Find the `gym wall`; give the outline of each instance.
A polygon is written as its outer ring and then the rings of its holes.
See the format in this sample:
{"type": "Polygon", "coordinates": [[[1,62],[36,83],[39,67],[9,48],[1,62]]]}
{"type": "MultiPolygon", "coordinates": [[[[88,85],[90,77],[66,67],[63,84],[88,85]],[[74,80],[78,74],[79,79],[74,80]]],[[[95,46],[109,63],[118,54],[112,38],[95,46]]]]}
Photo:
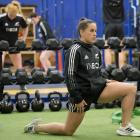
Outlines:
{"type": "MultiPolygon", "coordinates": [[[[56,35],[56,37],[60,39],[64,37],[76,37],[77,35],[76,30],[76,26],[78,22],[78,20],[82,17],[87,17],[92,19],[96,21],[97,23],[98,28],[98,32],[97,33],[98,37],[102,37],[103,36],[104,28],[104,24],[102,18],[102,0],[19,0],[20,3],[21,1],[22,6],[35,6],[36,8],[36,12],[43,16],[45,18],[47,18],[53,30],[56,35]]],[[[126,18],[124,26],[125,34],[126,36],[130,36],[134,34],[134,8],[130,8],[137,5],[137,0],[131,0],[134,2],[132,3],[128,0],[124,0],[126,18]]],[[[0,5],[5,5],[11,1],[12,0],[0,0],[0,5]]]]}

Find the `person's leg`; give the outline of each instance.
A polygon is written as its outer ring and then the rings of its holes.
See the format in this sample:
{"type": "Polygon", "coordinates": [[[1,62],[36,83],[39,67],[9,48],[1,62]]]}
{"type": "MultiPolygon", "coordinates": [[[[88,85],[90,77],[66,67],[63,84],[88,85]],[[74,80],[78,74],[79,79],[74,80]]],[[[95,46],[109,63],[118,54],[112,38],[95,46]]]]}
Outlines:
{"type": "MultiPolygon", "coordinates": [[[[54,123],[38,124],[33,127],[35,128],[30,128],[35,130],[32,130],[36,133],[42,132],[45,133],[52,134],[61,135],[65,135],[69,136],[73,135],[75,131],[76,131],[78,127],[81,123],[85,115],[85,112],[81,113],[73,112],[69,112],[65,123],[56,123],[58,122],[54,123]]],[[[28,132],[29,126],[27,126],[24,131],[27,132],[28,132]]]]}
{"type": "MultiPolygon", "coordinates": [[[[112,23],[107,23],[109,24],[105,24],[105,46],[108,46],[107,42],[108,38],[115,36],[114,35],[114,29],[115,31],[114,24],[112,23]]],[[[113,54],[114,56],[113,50],[109,49],[105,49],[105,64],[106,66],[112,64],[113,60],[112,59],[113,54]]]]}
{"type": "Polygon", "coordinates": [[[101,94],[98,100],[98,102],[106,103],[122,97],[122,101],[121,105],[122,109],[122,126],[126,126],[131,120],[131,114],[134,106],[136,94],[137,87],[132,84],[125,83],[119,82],[109,82],[111,83],[107,83],[107,85],[101,94]]]}
{"type": "Polygon", "coordinates": [[[105,64],[106,66],[112,64],[112,50],[110,49],[105,49],[105,64]]]}
{"type": "MultiPolygon", "coordinates": [[[[22,58],[21,53],[18,53],[14,54],[9,54],[9,56],[13,64],[16,69],[20,69],[23,68],[22,65],[22,58]]],[[[24,85],[20,85],[20,90],[26,90],[26,86],[24,85]]]]}
{"type": "Polygon", "coordinates": [[[21,53],[18,53],[14,54],[9,54],[11,60],[15,68],[18,69],[22,68],[22,58],[21,53]]]}
{"type": "Polygon", "coordinates": [[[118,135],[125,136],[140,136],[140,130],[137,129],[131,125],[131,119],[132,111],[134,107],[135,100],[137,88],[132,84],[123,83],[119,82],[111,82],[113,83],[108,83],[106,87],[101,94],[98,100],[98,102],[106,103],[107,102],[112,101],[118,98],[122,98],[121,109],[122,107],[122,123],[120,127],[116,132],[118,135]]]}
{"type": "Polygon", "coordinates": [[[36,51],[34,57],[34,66],[37,67],[42,67],[40,61],[40,56],[41,52],[39,51],[40,52],[36,51]]]}
{"type": "Polygon", "coordinates": [[[126,64],[126,51],[121,51],[119,54],[119,66],[120,68],[124,65],[126,64]]]}
{"type": "Polygon", "coordinates": [[[3,52],[2,57],[2,67],[4,67],[5,58],[6,56],[6,52],[3,52]]]}
{"type": "Polygon", "coordinates": [[[51,51],[44,50],[43,52],[42,50],[40,57],[40,61],[42,65],[42,66],[44,69],[47,74],[48,69],[51,65],[51,63],[49,59],[53,52],[51,51]]]}
{"type": "Polygon", "coordinates": [[[73,112],[69,112],[65,123],[64,124],[62,123],[55,123],[41,124],[36,126],[35,129],[36,132],[43,132],[51,134],[67,135],[73,135],[73,134],[76,130],[82,121],[84,117],[85,113],[79,113],[73,112]]]}
{"type": "MultiPolygon", "coordinates": [[[[115,24],[116,26],[115,30],[116,28],[116,36],[119,37],[120,41],[121,39],[120,45],[121,47],[125,47],[123,45],[124,31],[123,23],[117,23],[115,24]]],[[[126,65],[126,50],[125,52],[122,48],[122,50],[119,54],[119,65],[120,69],[125,63],[126,65]]]]}
{"type": "Polygon", "coordinates": [[[56,64],[56,52],[55,51],[51,51],[50,54],[49,60],[50,60],[52,66],[55,66],[56,64]]]}

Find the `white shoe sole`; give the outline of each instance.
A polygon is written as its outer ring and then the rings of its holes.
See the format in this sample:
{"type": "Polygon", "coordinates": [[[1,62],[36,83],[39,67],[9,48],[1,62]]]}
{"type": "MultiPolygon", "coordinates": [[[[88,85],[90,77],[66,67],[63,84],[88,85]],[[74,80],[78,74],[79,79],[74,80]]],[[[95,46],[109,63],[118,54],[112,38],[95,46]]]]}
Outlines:
{"type": "Polygon", "coordinates": [[[117,131],[117,134],[121,136],[131,136],[136,137],[140,137],[140,134],[128,133],[124,133],[120,131],[117,131]]]}
{"type": "Polygon", "coordinates": [[[25,125],[24,129],[24,133],[36,133],[34,132],[29,132],[28,129],[30,126],[39,125],[37,124],[41,123],[41,119],[35,119],[33,120],[29,123],[26,125],[25,125]]]}

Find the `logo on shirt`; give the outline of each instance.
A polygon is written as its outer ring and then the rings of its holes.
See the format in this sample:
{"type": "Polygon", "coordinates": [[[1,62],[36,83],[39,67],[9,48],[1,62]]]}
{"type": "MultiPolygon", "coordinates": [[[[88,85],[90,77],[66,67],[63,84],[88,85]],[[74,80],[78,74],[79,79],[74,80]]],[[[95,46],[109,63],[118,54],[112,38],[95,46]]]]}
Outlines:
{"type": "Polygon", "coordinates": [[[16,28],[6,28],[6,32],[17,32],[19,30],[16,28]]]}
{"type": "Polygon", "coordinates": [[[5,26],[8,26],[8,23],[6,21],[5,26]]]}
{"type": "Polygon", "coordinates": [[[17,22],[16,21],[15,26],[19,26],[19,22],[17,22]]]}
{"type": "Polygon", "coordinates": [[[95,59],[99,59],[99,54],[95,54],[95,59]]]}
{"type": "Polygon", "coordinates": [[[84,58],[85,60],[89,59],[88,55],[86,54],[84,58]]]}
{"type": "Polygon", "coordinates": [[[86,63],[87,69],[88,70],[92,70],[99,69],[99,63],[95,62],[97,63],[86,63]]]}

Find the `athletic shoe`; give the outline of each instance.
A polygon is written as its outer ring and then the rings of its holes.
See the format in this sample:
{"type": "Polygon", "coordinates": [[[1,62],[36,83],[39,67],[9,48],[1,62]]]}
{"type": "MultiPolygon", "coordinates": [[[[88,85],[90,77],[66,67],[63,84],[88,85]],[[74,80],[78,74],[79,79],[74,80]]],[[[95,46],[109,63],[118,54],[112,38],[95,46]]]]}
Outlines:
{"type": "Polygon", "coordinates": [[[25,125],[24,129],[24,133],[36,133],[35,130],[35,126],[36,126],[42,121],[39,119],[35,119],[33,120],[29,123],[26,125],[25,125]]]}
{"type": "Polygon", "coordinates": [[[119,135],[124,136],[130,136],[139,137],[140,135],[140,130],[137,129],[133,126],[132,125],[130,122],[126,127],[121,127],[115,132],[119,135]]]}

